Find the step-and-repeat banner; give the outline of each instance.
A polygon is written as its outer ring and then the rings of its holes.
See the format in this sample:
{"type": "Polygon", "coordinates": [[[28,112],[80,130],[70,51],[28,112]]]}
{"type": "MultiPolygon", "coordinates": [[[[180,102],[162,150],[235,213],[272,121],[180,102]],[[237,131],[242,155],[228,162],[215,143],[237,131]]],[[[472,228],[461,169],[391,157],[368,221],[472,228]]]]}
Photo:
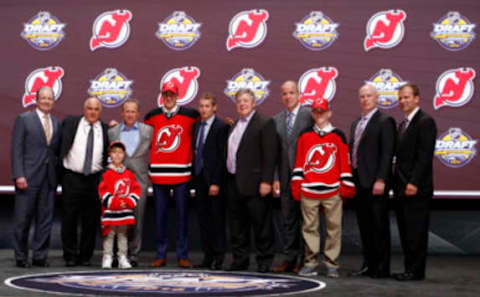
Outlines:
{"type": "Polygon", "coordinates": [[[398,106],[397,89],[406,82],[414,82],[421,87],[421,107],[435,118],[439,130],[434,159],[436,196],[480,197],[480,162],[477,154],[480,129],[479,75],[480,67],[480,27],[480,4],[479,0],[369,1],[338,0],[334,1],[303,0],[293,1],[225,1],[221,0],[139,1],[66,1],[2,0],[0,4],[0,25],[3,44],[1,52],[1,93],[0,126],[3,132],[3,140],[0,144],[0,185],[12,185],[10,166],[10,136],[16,115],[35,107],[36,90],[46,84],[54,89],[56,102],[54,114],[61,119],[70,114],[81,114],[83,102],[88,96],[97,96],[103,104],[102,120],[120,119],[120,105],[129,97],[140,100],[142,115],[162,104],[160,85],[167,80],[175,81],[179,86],[179,104],[196,107],[199,95],[208,91],[216,94],[218,101],[218,114],[235,118],[234,93],[241,88],[250,88],[255,92],[258,108],[261,112],[272,116],[281,110],[280,87],[286,79],[298,82],[302,104],[310,104],[313,98],[322,97],[330,100],[334,112],[332,123],[348,134],[350,124],[360,113],[357,90],[364,83],[374,84],[379,93],[378,108],[401,121],[402,113],[398,106]]]}

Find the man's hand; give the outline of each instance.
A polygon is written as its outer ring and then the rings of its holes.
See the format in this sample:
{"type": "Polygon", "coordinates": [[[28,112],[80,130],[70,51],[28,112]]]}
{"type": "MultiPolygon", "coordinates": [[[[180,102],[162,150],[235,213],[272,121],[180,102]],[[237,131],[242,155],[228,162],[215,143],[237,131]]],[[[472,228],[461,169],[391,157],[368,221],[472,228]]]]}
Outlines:
{"type": "Polygon", "coordinates": [[[212,196],[217,196],[219,193],[219,186],[217,185],[211,185],[209,188],[209,195],[212,196]]]}
{"type": "Polygon", "coordinates": [[[263,182],[261,182],[259,188],[259,192],[262,197],[264,197],[271,193],[272,189],[272,187],[269,183],[263,182]]]}
{"type": "Polygon", "coordinates": [[[108,124],[108,127],[111,128],[116,126],[120,124],[115,120],[111,120],[108,124]]]}
{"type": "Polygon", "coordinates": [[[406,196],[412,196],[416,195],[418,191],[418,187],[410,183],[409,182],[406,186],[405,193],[406,196]]]}
{"type": "Polygon", "coordinates": [[[224,120],[229,126],[233,126],[234,122],[234,120],[230,117],[225,117],[224,120]]]}
{"type": "Polygon", "coordinates": [[[373,186],[372,194],[375,195],[383,195],[385,190],[385,183],[384,181],[379,179],[378,181],[377,179],[373,186]]]}
{"type": "Polygon", "coordinates": [[[18,189],[23,190],[27,189],[28,186],[27,181],[25,177],[20,177],[15,180],[15,184],[18,189]]]}
{"type": "Polygon", "coordinates": [[[280,182],[278,181],[274,181],[273,184],[273,197],[277,198],[280,197],[280,182]]]}

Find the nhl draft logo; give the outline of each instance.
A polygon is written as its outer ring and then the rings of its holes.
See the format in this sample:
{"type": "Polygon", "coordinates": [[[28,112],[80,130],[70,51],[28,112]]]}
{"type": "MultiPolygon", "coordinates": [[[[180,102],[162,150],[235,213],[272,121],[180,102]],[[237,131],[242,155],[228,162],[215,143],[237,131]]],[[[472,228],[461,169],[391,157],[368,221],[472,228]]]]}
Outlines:
{"type": "Polygon", "coordinates": [[[471,23],[467,18],[463,16],[458,12],[454,11],[450,11],[445,15],[436,23],[433,24],[433,30],[431,33],[431,37],[439,43],[444,48],[451,51],[458,51],[464,49],[472,42],[475,37],[473,30],[477,25],[471,23]]]}
{"type": "Polygon", "coordinates": [[[161,23],[159,23],[159,27],[156,35],[168,48],[175,50],[184,50],[189,48],[195,44],[199,39],[201,35],[199,30],[201,26],[201,23],[196,23],[194,19],[182,11],[175,11],[161,23]]]}
{"type": "Polygon", "coordinates": [[[436,83],[436,94],[433,103],[435,109],[438,109],[444,106],[459,107],[468,103],[472,97],[474,92],[474,85],[473,80],[476,74],[474,69],[469,67],[465,68],[460,68],[448,70],[441,74],[436,83]]]}
{"type": "Polygon", "coordinates": [[[63,30],[65,28],[66,24],[59,21],[60,20],[46,11],[41,11],[27,22],[29,23],[24,24],[24,29],[21,33],[21,37],[25,39],[32,47],[38,50],[49,50],[55,47],[65,38],[65,34],[63,30]]]}
{"type": "Polygon", "coordinates": [[[114,196],[122,197],[126,197],[129,195],[130,191],[131,184],[131,180],[127,178],[122,178],[117,181],[114,186],[114,196]]]}
{"type": "Polygon", "coordinates": [[[223,92],[234,102],[236,93],[241,89],[250,89],[255,95],[256,104],[259,105],[268,97],[269,93],[268,85],[270,84],[270,81],[264,79],[264,77],[253,69],[251,68],[244,68],[238,73],[233,76],[231,80],[227,80],[227,86],[223,92]]]}
{"type": "Polygon", "coordinates": [[[374,75],[368,80],[364,82],[370,84],[376,88],[378,96],[378,100],[377,105],[379,108],[386,109],[395,108],[398,104],[398,89],[406,83],[399,75],[395,73],[390,69],[382,69],[374,75]]]}
{"type": "Polygon", "coordinates": [[[267,34],[267,27],[266,22],[269,18],[269,14],[267,10],[262,9],[258,10],[243,11],[234,16],[229,25],[229,35],[226,42],[226,46],[228,51],[238,47],[249,48],[254,48],[263,42],[267,34]]]}
{"type": "Polygon", "coordinates": [[[132,18],[133,14],[128,10],[117,10],[105,12],[98,16],[94,22],[92,30],[93,34],[90,40],[90,50],[93,51],[102,47],[109,48],[117,48],[123,45],[128,40],[130,33],[130,26],[129,22],[132,18]]]}
{"type": "Polygon", "coordinates": [[[36,97],[38,89],[45,86],[52,88],[56,101],[60,97],[62,89],[62,82],[61,80],[64,75],[64,69],[59,66],[49,66],[51,67],[41,68],[37,69],[30,73],[25,82],[25,92],[22,99],[22,103],[24,108],[28,107],[32,105],[36,104],[36,97]]]}
{"type": "Polygon", "coordinates": [[[90,88],[88,89],[88,93],[90,96],[97,97],[101,101],[103,106],[108,107],[116,107],[120,105],[131,95],[132,91],[131,86],[133,82],[132,80],[128,80],[125,75],[124,75],[114,68],[107,68],[94,79],[90,81],[90,88]]]}
{"type": "Polygon", "coordinates": [[[155,147],[156,153],[162,152],[167,153],[173,152],[179,147],[181,138],[180,137],[184,129],[179,125],[170,125],[162,128],[157,132],[155,147]]]}
{"type": "Polygon", "coordinates": [[[337,149],[335,145],[331,143],[325,143],[323,144],[319,144],[311,148],[307,154],[306,160],[304,166],[304,172],[307,173],[311,171],[318,173],[321,173],[329,171],[335,163],[335,156],[337,149]]]}
{"type": "Polygon", "coordinates": [[[303,46],[311,50],[321,51],[332,45],[339,35],[336,30],[340,24],[334,22],[320,11],[312,11],[310,14],[303,18],[300,22],[295,24],[296,29],[293,33],[293,37],[297,39],[303,46]]]}
{"type": "Polygon", "coordinates": [[[449,167],[456,168],[462,167],[469,163],[473,159],[476,154],[476,147],[477,140],[473,140],[467,133],[458,128],[450,128],[447,132],[443,133],[437,141],[434,154],[443,164],[449,167]]]}
{"type": "Polygon", "coordinates": [[[333,98],[335,94],[336,90],[336,84],[335,80],[338,75],[338,70],[334,67],[322,67],[308,70],[302,75],[298,82],[299,90],[301,95],[299,100],[302,105],[311,105],[315,99],[320,98],[324,98],[330,102],[333,98]]]}
{"type": "Polygon", "coordinates": [[[404,24],[407,14],[402,10],[391,10],[379,12],[372,16],[368,22],[366,28],[367,35],[364,41],[364,50],[368,52],[370,50],[377,47],[384,49],[393,48],[401,42],[404,36],[404,24]]]}
{"type": "MultiPolygon", "coordinates": [[[[176,68],[169,71],[162,77],[160,84],[160,91],[163,84],[169,81],[175,84],[178,88],[178,92],[177,105],[181,106],[190,103],[194,99],[197,94],[199,87],[198,79],[200,76],[200,69],[194,66],[187,66],[180,68],[176,68]]],[[[161,91],[157,98],[157,103],[159,107],[163,106],[163,100],[162,96],[161,91]]]]}

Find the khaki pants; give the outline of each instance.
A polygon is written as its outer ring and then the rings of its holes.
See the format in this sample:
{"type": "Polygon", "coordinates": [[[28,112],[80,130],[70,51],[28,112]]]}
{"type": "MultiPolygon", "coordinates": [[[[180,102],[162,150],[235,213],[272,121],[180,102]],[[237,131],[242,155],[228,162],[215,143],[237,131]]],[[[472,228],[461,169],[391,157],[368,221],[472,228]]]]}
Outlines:
{"type": "Polygon", "coordinates": [[[341,248],[342,206],[342,199],[338,194],[327,199],[311,199],[301,195],[301,208],[303,219],[302,233],[305,241],[305,266],[314,267],[318,267],[318,257],[320,246],[319,221],[319,211],[321,206],[325,209],[326,228],[327,236],[325,243],[324,256],[324,264],[328,267],[339,268],[337,260],[339,256],[341,248]]]}
{"type": "Polygon", "coordinates": [[[104,239],[103,244],[103,255],[108,255],[113,256],[113,247],[114,243],[115,235],[117,235],[117,249],[118,247],[117,255],[118,257],[122,256],[127,256],[128,246],[127,235],[128,225],[123,225],[121,226],[110,226],[110,231],[104,239]]]}

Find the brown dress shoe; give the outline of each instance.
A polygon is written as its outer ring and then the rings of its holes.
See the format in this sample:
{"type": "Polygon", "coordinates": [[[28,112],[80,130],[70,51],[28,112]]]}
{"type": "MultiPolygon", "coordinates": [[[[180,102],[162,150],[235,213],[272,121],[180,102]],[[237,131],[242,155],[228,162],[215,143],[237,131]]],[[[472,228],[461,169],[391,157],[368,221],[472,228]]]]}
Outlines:
{"type": "Polygon", "coordinates": [[[272,268],[272,272],[276,273],[280,273],[287,272],[289,269],[289,263],[285,261],[283,262],[278,266],[272,268]]]}
{"type": "Polygon", "coordinates": [[[298,274],[300,270],[301,270],[303,266],[302,264],[299,264],[295,266],[292,270],[292,271],[294,274],[298,274]]]}
{"type": "Polygon", "coordinates": [[[189,260],[187,259],[180,259],[178,262],[178,266],[181,268],[191,268],[191,264],[189,260]]]}
{"type": "Polygon", "coordinates": [[[166,265],[166,260],[162,258],[158,258],[160,259],[156,259],[155,261],[151,263],[151,267],[162,267],[166,265]]]}

